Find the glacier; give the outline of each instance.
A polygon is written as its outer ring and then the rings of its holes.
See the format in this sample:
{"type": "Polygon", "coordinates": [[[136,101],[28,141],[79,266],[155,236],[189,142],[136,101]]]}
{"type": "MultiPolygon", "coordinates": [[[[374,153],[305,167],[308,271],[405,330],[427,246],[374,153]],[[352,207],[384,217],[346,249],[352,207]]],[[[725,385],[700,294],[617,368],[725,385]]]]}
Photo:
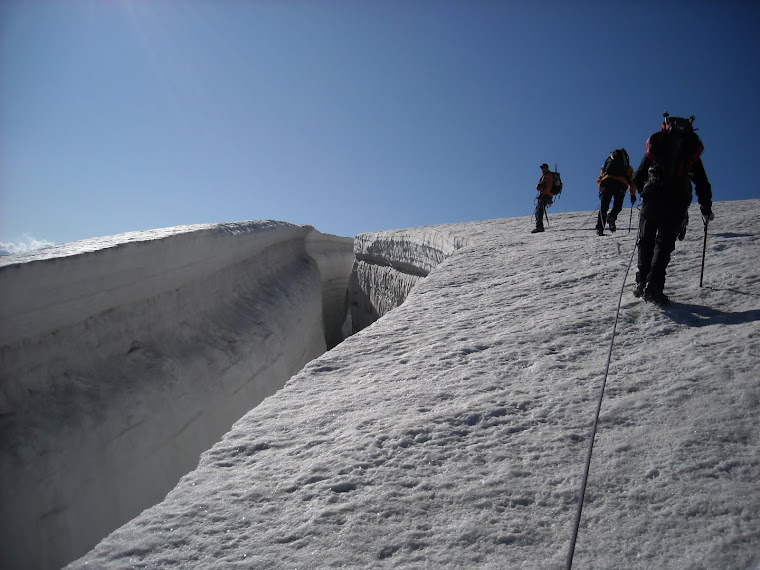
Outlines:
{"type": "Polygon", "coordinates": [[[4,544],[0,564],[4,568],[56,568],[89,550],[105,535],[164,497],[183,475],[195,467],[200,454],[220,438],[238,418],[284,384],[303,365],[340,341],[348,280],[354,259],[352,239],[323,234],[310,227],[267,221],[174,227],[93,239],[0,258],[0,418],[2,422],[0,522],[4,544]]]}
{"type": "Polygon", "coordinates": [[[324,234],[306,226],[270,221],[180,226],[90,239],[0,258],[0,387],[0,417],[3,421],[0,520],[3,536],[12,538],[1,559],[3,568],[52,568],[83,554],[108,533],[160,500],[239,417],[277,390],[305,364],[401,304],[418,280],[467,241],[436,228],[363,234],[355,239],[324,234]]]}
{"type": "MultiPolygon", "coordinates": [[[[702,232],[695,221],[673,255],[666,288],[673,302],[664,311],[633,298],[626,283],[636,239],[635,230],[597,238],[585,212],[556,214],[545,234],[530,235],[531,218],[511,218],[368,233],[349,240],[282,223],[262,231],[298,236],[252,257],[275,268],[250,288],[226,277],[243,269],[223,264],[218,280],[201,271],[187,282],[189,290],[220,291],[211,325],[202,305],[182,329],[174,307],[185,310],[183,287],[150,297],[142,312],[107,309],[61,329],[87,351],[87,323],[104,319],[131,332],[128,320],[141,318],[160,333],[161,342],[148,342],[145,335],[111,333],[114,349],[99,369],[121,379],[135,357],[139,373],[119,391],[106,374],[103,387],[82,372],[66,375],[57,367],[66,347],[50,348],[52,333],[3,343],[3,398],[10,363],[40,385],[15,400],[57,398],[59,417],[33,419],[50,448],[59,438],[73,456],[62,466],[94,479],[95,464],[71,443],[78,437],[84,445],[96,439],[95,428],[129,428],[111,460],[150,447],[159,455],[179,454],[181,444],[169,438],[191,429],[216,404],[217,383],[233,374],[224,364],[253,362],[234,339],[251,330],[257,345],[305,355],[308,344],[293,328],[316,340],[315,355],[301,369],[294,358],[292,376],[247,411],[198,458],[195,450],[181,481],[67,568],[295,568],[374,567],[561,568],[565,558],[602,371],[620,291],[620,317],[575,558],[578,567],[755,569],[760,562],[760,464],[757,432],[760,275],[757,264],[760,201],[717,202],[708,240],[705,287],[698,287],[702,232]],[[148,425],[139,439],[129,435],[155,416],[178,416],[185,403],[190,407],[158,448],[148,425]],[[200,356],[175,350],[174,344],[197,333],[200,356]],[[59,393],[40,370],[54,371],[65,389],[59,393]],[[57,357],[32,363],[32,348],[57,357]],[[179,383],[190,385],[179,400],[169,392],[179,383]],[[259,328],[239,320],[253,312],[259,328]],[[143,313],[157,312],[163,328],[143,313]]],[[[61,565],[46,552],[81,534],[77,525],[61,526],[27,541],[38,568],[61,565]]],[[[28,475],[47,465],[41,447],[20,439],[15,451],[32,461],[28,475]]],[[[66,514],[59,495],[50,510],[37,509],[33,533],[66,514]]],[[[25,488],[42,485],[43,495],[66,478],[64,471],[48,472],[25,488]]],[[[26,516],[18,500],[3,512],[3,529],[26,516]]],[[[19,328],[44,318],[23,319],[24,311],[7,309],[19,328]]],[[[18,258],[3,270],[13,273],[35,265],[18,258]]],[[[19,420],[3,399],[3,426],[19,420]]],[[[41,254],[47,263],[66,263],[61,251],[41,254]]],[[[156,242],[170,241],[177,229],[157,231],[156,242]]],[[[167,273],[185,270],[180,256],[167,273]]],[[[98,350],[75,353],[87,363],[98,350]]],[[[65,308],[51,311],[65,322],[65,308]]],[[[84,495],[71,495],[68,507],[84,495]]]]}
{"type": "Polygon", "coordinates": [[[358,332],[403,303],[410,292],[422,278],[426,277],[432,269],[456,251],[468,243],[467,234],[460,235],[455,226],[440,225],[380,232],[369,232],[356,236],[354,249],[356,257],[349,282],[348,296],[349,306],[343,331],[345,336],[358,332]]]}

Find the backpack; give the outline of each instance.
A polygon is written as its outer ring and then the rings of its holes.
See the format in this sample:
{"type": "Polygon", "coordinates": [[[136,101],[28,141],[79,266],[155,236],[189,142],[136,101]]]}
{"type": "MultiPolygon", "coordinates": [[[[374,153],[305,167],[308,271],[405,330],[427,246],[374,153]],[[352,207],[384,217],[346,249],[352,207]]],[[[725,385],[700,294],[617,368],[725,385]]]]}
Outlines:
{"type": "Polygon", "coordinates": [[[562,191],[563,185],[559,171],[554,171],[550,173],[553,175],[553,185],[550,191],[553,196],[559,196],[562,191]]]}
{"type": "Polygon", "coordinates": [[[603,175],[621,177],[627,178],[629,174],[629,157],[625,148],[620,148],[612,151],[606,160],[603,167],[603,175]]]}
{"type": "Polygon", "coordinates": [[[700,157],[704,148],[693,126],[694,116],[687,118],[671,117],[667,112],[663,114],[665,118],[662,124],[662,130],[651,137],[648,142],[646,154],[649,159],[659,166],[660,170],[659,174],[667,179],[680,178],[688,175],[693,165],[700,157]]]}

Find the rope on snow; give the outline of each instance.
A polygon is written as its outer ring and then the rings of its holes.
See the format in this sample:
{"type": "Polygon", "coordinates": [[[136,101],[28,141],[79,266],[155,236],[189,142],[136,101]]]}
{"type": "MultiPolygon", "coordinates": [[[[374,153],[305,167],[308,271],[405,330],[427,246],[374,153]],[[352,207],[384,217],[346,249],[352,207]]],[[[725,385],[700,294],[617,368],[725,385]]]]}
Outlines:
{"type": "Polygon", "coordinates": [[[577,508],[573,526],[571,541],[566,561],[566,570],[571,570],[578,533],[590,468],[592,453],[605,389],[610,367],[615,337],[625,285],[631,267],[638,243],[639,233],[637,232],[635,244],[631,254],[620,291],[612,332],[608,354],[597,406],[591,432],[577,508]]]}
{"type": "Polygon", "coordinates": [[[584,221],[578,229],[578,230],[583,229],[583,228],[587,222],[591,219],[593,215],[598,213],[599,208],[597,205],[597,207],[584,221]]]}

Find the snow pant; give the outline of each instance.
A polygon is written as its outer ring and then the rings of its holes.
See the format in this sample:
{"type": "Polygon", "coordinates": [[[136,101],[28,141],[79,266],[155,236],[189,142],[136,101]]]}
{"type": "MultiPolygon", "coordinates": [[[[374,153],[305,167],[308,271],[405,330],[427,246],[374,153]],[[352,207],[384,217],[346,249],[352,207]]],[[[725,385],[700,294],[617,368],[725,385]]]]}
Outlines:
{"type": "Polygon", "coordinates": [[[602,185],[600,192],[600,200],[601,200],[596,227],[597,230],[603,230],[609,221],[615,223],[618,215],[623,207],[627,187],[618,183],[615,185],[602,185]],[[613,205],[612,209],[608,212],[611,201],[613,205]]]}
{"type": "Polygon", "coordinates": [[[662,198],[644,196],[639,219],[638,260],[638,271],[636,277],[637,284],[662,292],[664,287],[667,268],[688,207],[662,198]]]}
{"type": "Polygon", "coordinates": [[[544,194],[539,194],[535,211],[536,224],[536,228],[543,229],[543,221],[545,214],[546,208],[553,203],[553,196],[544,194]]]}

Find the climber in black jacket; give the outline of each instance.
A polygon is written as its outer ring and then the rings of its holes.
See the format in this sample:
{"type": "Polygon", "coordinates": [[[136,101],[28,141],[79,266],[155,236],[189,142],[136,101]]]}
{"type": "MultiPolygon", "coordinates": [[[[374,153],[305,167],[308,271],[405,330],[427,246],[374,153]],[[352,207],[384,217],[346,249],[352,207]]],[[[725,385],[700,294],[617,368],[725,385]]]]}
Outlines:
{"type": "Polygon", "coordinates": [[[712,191],[700,157],[704,148],[693,128],[693,118],[672,117],[665,113],[665,119],[659,132],[655,133],[648,139],[645,155],[632,180],[641,194],[643,203],[639,217],[638,266],[634,295],[660,305],[668,304],[668,298],[663,292],[667,267],[692,200],[692,182],[695,188],[702,215],[705,222],[713,219],[712,206],[712,191]]]}

